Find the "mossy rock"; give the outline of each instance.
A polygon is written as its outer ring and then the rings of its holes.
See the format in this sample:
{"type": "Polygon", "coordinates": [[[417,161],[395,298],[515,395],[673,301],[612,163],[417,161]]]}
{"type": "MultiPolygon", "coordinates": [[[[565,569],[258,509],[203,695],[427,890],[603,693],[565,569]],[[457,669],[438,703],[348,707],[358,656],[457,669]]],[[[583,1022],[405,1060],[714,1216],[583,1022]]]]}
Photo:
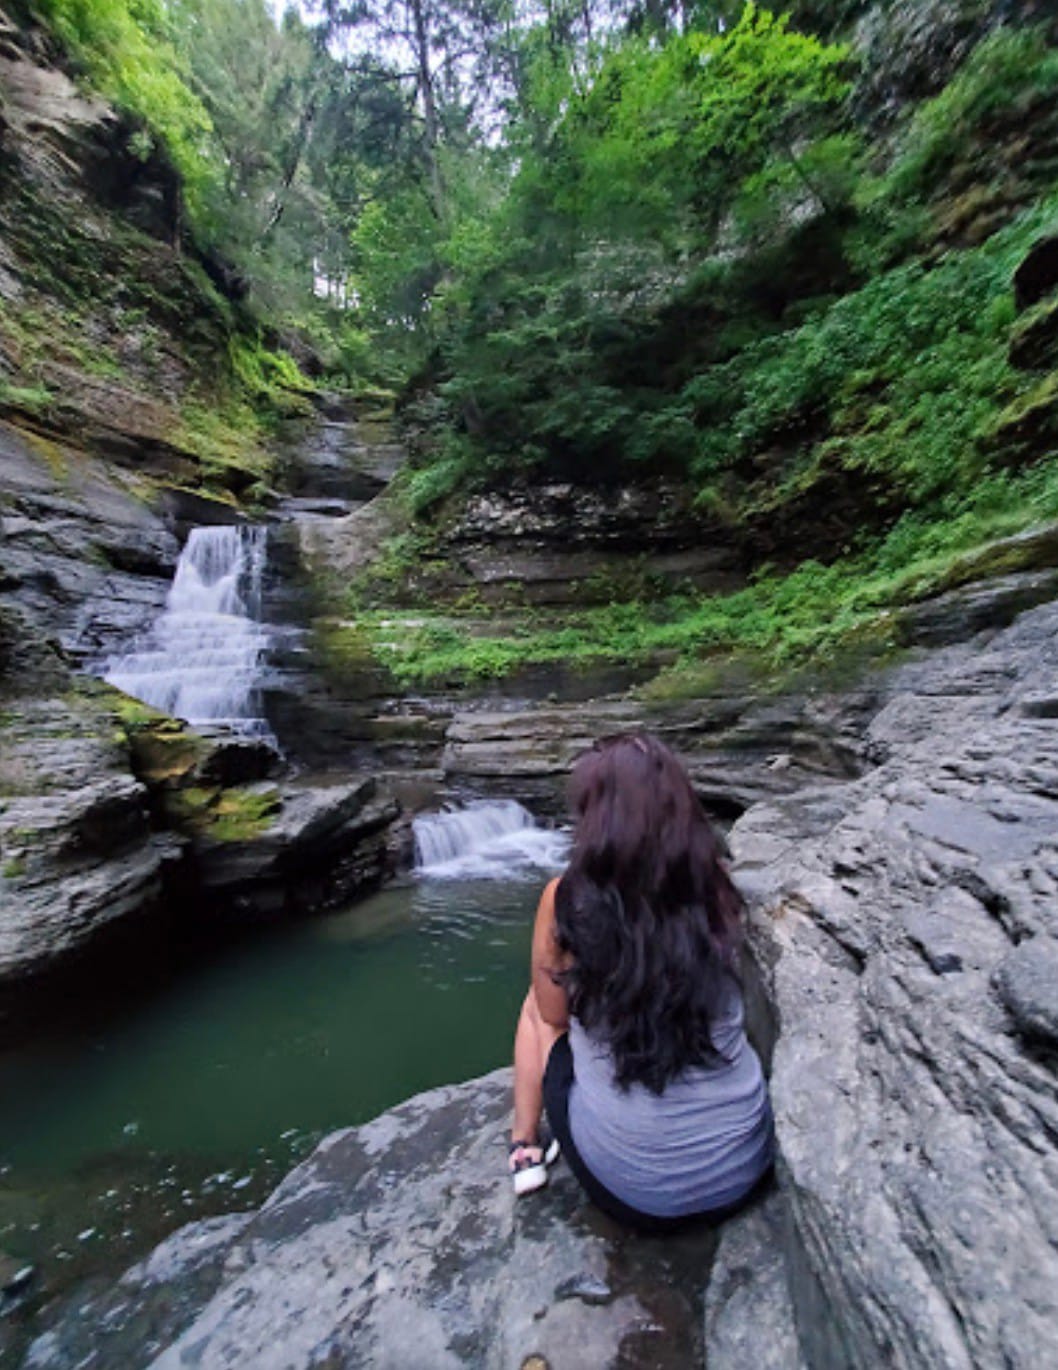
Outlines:
{"type": "Polygon", "coordinates": [[[945,573],[940,581],[930,586],[923,599],[970,583],[1032,570],[1041,570],[1058,567],[1058,522],[1053,522],[982,546],[958,558],[945,573]]]}
{"type": "Polygon", "coordinates": [[[310,641],[313,657],[323,677],[333,684],[346,685],[356,679],[370,692],[385,691],[393,687],[393,678],[387,668],[381,664],[376,651],[375,637],[357,623],[333,619],[317,619],[313,624],[310,641]]]}
{"type": "Polygon", "coordinates": [[[185,731],[185,725],[179,720],[107,684],[104,690],[112,696],[112,704],[116,717],[125,731],[131,734],[143,732],[178,735],[185,731]]]}
{"type": "Polygon", "coordinates": [[[177,721],[167,720],[158,725],[137,728],[129,735],[136,775],[151,788],[179,788],[186,784],[200,766],[207,752],[207,745],[201,737],[179,725],[175,728],[166,725],[177,721]]]}
{"type": "Polygon", "coordinates": [[[1018,202],[1015,196],[1003,193],[996,185],[976,183],[963,193],[941,203],[936,216],[936,234],[939,240],[947,245],[968,248],[979,246],[1005,225],[1016,210],[1018,202]]]}
{"type": "Polygon", "coordinates": [[[1058,366],[1058,294],[1037,304],[1013,329],[1009,346],[1009,358],[1012,366],[1022,370],[1043,370],[1058,366]]]}
{"type": "Polygon", "coordinates": [[[163,797],[163,811],[176,830],[192,837],[203,837],[222,842],[249,841],[263,833],[282,805],[281,794],[275,785],[252,784],[225,788],[192,786],[166,793],[163,797]]]}
{"type": "Polygon", "coordinates": [[[982,440],[985,450],[996,455],[1004,464],[1022,465],[1037,461],[1054,453],[1058,448],[1058,371],[1053,371],[1028,392],[1003,410],[982,440]]]}

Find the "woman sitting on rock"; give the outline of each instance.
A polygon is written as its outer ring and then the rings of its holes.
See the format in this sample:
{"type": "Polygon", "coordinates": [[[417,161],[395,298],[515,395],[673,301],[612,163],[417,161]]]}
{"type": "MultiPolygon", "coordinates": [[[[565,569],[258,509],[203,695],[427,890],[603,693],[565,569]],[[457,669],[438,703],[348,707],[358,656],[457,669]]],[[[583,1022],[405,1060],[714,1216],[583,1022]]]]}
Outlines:
{"type": "Polygon", "coordinates": [[[725,1216],[749,1197],[772,1166],[772,1115],[758,1056],[746,1040],[737,965],[743,903],[721,863],[719,845],[680,761],[650,735],[623,735],[603,740],[579,758],[572,773],[571,796],[577,823],[569,867],[543,891],[534,925],[531,985],[520,1014],[515,1043],[515,1092],[510,1166],[517,1195],[542,1187],[559,1145],[590,1200],[620,1222],[657,1231],[700,1215],[725,1216]],[[555,1139],[545,1148],[538,1130],[544,1105],[555,1139]]]}

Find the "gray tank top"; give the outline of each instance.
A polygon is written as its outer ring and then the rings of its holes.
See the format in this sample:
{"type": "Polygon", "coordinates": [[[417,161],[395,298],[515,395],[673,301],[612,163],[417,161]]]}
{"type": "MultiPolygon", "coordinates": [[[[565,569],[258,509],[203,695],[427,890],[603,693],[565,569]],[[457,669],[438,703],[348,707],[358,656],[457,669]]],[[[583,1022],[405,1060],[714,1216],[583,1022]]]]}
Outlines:
{"type": "Polygon", "coordinates": [[[713,1066],[689,1069],[657,1095],[639,1083],[622,1092],[615,1082],[612,1057],[606,1044],[589,1035],[575,1018],[570,1021],[569,1036],[575,1076],[569,1095],[569,1121],[574,1144],[593,1175],[617,1197],[640,1212],[655,1216],[680,1216],[731,1204],[743,1196],[763,1174],[773,1159],[772,1113],[759,1059],[745,1037],[742,995],[734,978],[725,977],[723,995],[711,1028],[712,1042],[724,1059],[713,1066]]]}

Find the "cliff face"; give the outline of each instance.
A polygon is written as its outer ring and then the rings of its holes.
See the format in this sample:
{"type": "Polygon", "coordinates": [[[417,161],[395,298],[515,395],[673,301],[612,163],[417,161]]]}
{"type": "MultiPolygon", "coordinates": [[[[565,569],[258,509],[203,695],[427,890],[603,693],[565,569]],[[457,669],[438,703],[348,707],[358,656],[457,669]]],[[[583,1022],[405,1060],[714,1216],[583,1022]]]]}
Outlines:
{"type": "Polygon", "coordinates": [[[153,466],[150,445],[140,448],[133,411],[121,411],[122,457],[104,457],[94,440],[75,441],[21,422],[0,422],[0,995],[0,1032],[10,1027],[8,991],[29,978],[56,970],[112,933],[134,933],[148,955],[158,955],[173,935],[173,914],[189,904],[204,913],[261,917],[325,907],[378,880],[394,861],[389,831],[398,809],[369,774],[350,766],[316,783],[292,776],[269,746],[221,736],[201,737],[84,675],[134,639],[161,613],[187,524],[240,519],[231,504],[168,484],[153,466]]]}
{"type": "Polygon", "coordinates": [[[782,1189],[788,1203],[791,1286],[803,1348],[811,1365],[1033,1366],[1052,1356],[1058,1325],[1053,1217],[1058,1019],[1054,835],[1058,828],[1058,731],[1055,724],[1055,607],[1028,612],[1006,631],[973,640],[903,669],[866,733],[878,764],[859,781],[752,809],[732,833],[741,876],[758,909],[754,937],[779,1025],[772,1080],[783,1154],[782,1189]]]}
{"type": "Polygon", "coordinates": [[[144,159],[134,123],[77,86],[42,30],[0,11],[0,902],[0,987],[51,971],[113,930],[138,929],[148,950],[165,944],[174,906],[191,896],[198,906],[259,916],[324,904],[379,878],[391,859],[386,834],[396,809],[367,776],[343,774],[320,786],[296,782],[271,750],[222,738],[200,738],[82,675],[134,639],[160,614],[188,525],[244,519],[238,500],[262,495],[277,461],[252,410],[233,389],[230,349],[244,320],[222,264],[205,258],[181,230],[179,180],[158,152],[144,159]]]}
{"type": "Polygon", "coordinates": [[[218,418],[232,404],[228,344],[246,322],[224,264],[206,257],[182,231],[179,177],[158,151],[143,156],[141,132],[131,120],[77,85],[48,36],[31,22],[0,10],[0,413],[31,430],[121,464],[143,476],[244,494],[271,469],[248,409],[243,434],[218,418]]]}

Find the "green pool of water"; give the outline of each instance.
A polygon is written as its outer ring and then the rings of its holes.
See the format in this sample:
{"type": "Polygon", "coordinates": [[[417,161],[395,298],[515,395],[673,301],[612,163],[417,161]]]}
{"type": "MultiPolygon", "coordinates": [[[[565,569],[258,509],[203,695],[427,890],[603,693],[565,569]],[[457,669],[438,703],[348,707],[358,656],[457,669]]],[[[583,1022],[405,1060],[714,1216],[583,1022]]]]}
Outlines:
{"type": "Polygon", "coordinates": [[[426,881],[388,889],[346,912],[253,936],[133,1003],[115,1005],[89,1028],[61,1030],[0,1057],[0,1250],[38,1266],[32,1305],[88,1276],[117,1270],[185,1220],[254,1205],[326,1130],[361,1122],[422,1089],[485,1072],[510,1060],[512,1025],[526,985],[532,917],[544,875],[519,879],[426,881]]]}

